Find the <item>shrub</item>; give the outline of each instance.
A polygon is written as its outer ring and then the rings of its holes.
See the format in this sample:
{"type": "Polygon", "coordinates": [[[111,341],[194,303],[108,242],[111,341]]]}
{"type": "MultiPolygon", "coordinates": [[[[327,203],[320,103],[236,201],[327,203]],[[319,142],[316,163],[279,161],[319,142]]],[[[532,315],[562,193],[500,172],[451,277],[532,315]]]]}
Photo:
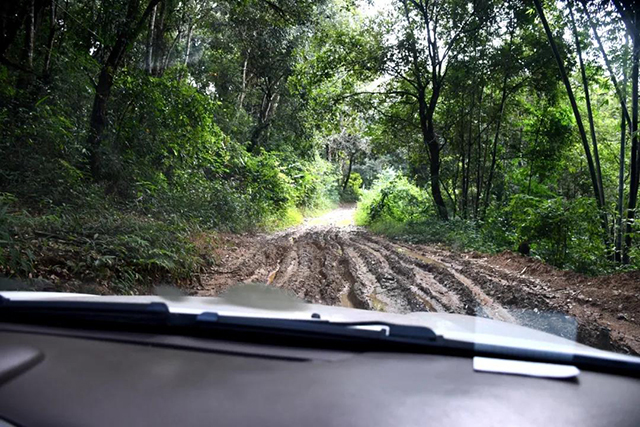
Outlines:
{"type": "Polygon", "coordinates": [[[346,186],[342,192],[341,190],[340,199],[341,201],[347,203],[352,203],[357,202],[360,198],[362,190],[361,189],[363,182],[360,174],[356,172],[352,172],[350,176],[346,186]]]}
{"type": "Polygon", "coordinates": [[[389,237],[418,244],[443,244],[455,250],[469,250],[492,253],[497,251],[498,249],[478,226],[475,222],[456,218],[445,222],[432,215],[424,218],[403,223],[390,220],[379,221],[371,224],[370,229],[375,233],[382,234],[389,237]]]}
{"type": "Polygon", "coordinates": [[[484,229],[490,238],[501,246],[514,250],[523,242],[527,242],[531,249],[531,254],[559,267],[568,268],[586,272],[594,272],[605,267],[607,263],[606,248],[597,207],[593,199],[584,197],[568,200],[559,197],[543,198],[518,194],[512,197],[505,206],[490,211],[484,229]]]}
{"type": "Polygon", "coordinates": [[[32,216],[24,212],[5,213],[0,217],[3,234],[14,237],[2,247],[0,269],[3,274],[22,276],[30,275],[67,280],[75,279],[100,285],[125,293],[133,293],[142,285],[148,285],[152,282],[165,279],[178,282],[190,278],[203,262],[190,240],[193,229],[184,225],[164,223],[129,213],[120,213],[108,208],[79,212],[63,208],[42,216],[32,216]]]}
{"type": "Polygon", "coordinates": [[[293,202],[297,207],[312,211],[320,211],[329,209],[335,206],[339,200],[339,179],[340,175],[335,165],[317,156],[313,161],[307,162],[295,162],[289,167],[287,172],[291,178],[293,187],[293,202]]]}
{"type": "Polygon", "coordinates": [[[558,267],[589,273],[597,273],[611,268],[597,207],[593,199],[584,197],[568,200],[558,197],[537,197],[519,194],[512,197],[502,206],[495,204],[489,209],[484,222],[455,219],[445,222],[437,218],[427,193],[409,182],[407,178],[388,170],[378,178],[371,190],[365,191],[356,211],[356,224],[369,226],[374,232],[417,243],[443,243],[455,249],[491,252],[508,249],[516,250],[521,243],[528,242],[532,255],[558,267]]]}
{"type": "Polygon", "coordinates": [[[364,192],[356,214],[356,222],[360,225],[368,225],[373,223],[389,221],[402,223],[418,221],[433,212],[433,205],[427,192],[410,183],[407,178],[388,169],[376,181],[372,189],[364,192]]]}

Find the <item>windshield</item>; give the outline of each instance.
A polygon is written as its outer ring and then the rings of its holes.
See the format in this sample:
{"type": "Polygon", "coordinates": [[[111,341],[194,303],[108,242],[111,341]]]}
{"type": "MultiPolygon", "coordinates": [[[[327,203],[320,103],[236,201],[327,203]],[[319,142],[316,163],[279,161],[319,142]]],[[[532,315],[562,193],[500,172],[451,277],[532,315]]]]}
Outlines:
{"type": "MultiPolygon", "coordinates": [[[[303,302],[389,313],[449,313],[486,318],[539,330],[598,348],[632,354],[640,353],[640,224],[635,220],[640,177],[640,147],[638,141],[638,70],[640,59],[640,11],[634,1],[486,0],[249,0],[245,1],[173,0],[16,0],[2,5],[0,21],[0,291],[65,292],[105,295],[142,295],[222,297],[231,305],[267,307],[282,313],[303,302]]],[[[490,321],[481,332],[500,333],[490,321]]]]}

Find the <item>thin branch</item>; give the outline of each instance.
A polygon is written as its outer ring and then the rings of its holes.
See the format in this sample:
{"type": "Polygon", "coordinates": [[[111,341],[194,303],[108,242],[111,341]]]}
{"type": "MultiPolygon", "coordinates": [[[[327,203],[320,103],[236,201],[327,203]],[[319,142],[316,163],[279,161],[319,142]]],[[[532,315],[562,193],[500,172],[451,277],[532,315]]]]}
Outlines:
{"type": "Polygon", "coordinates": [[[470,20],[475,17],[477,11],[474,9],[473,13],[463,22],[457,31],[450,40],[446,47],[441,60],[444,61],[450,52],[458,38],[464,34],[468,32],[475,31],[479,29],[480,25],[475,26],[470,29],[465,29],[470,20]]]}
{"type": "Polygon", "coordinates": [[[372,91],[364,91],[354,92],[349,94],[343,95],[339,97],[333,98],[334,101],[341,101],[355,97],[363,95],[399,95],[412,97],[417,99],[418,98],[416,94],[407,91],[395,90],[380,92],[372,91]]]}
{"type": "Polygon", "coordinates": [[[273,1],[269,0],[260,0],[265,4],[279,15],[280,15],[282,19],[289,23],[294,23],[295,19],[292,18],[289,13],[286,12],[283,8],[278,5],[273,1]]]}
{"type": "MultiPolygon", "coordinates": [[[[409,27],[410,35],[411,39],[410,40],[411,51],[413,63],[414,71],[418,87],[418,91],[422,91],[424,87],[421,77],[419,66],[419,62],[417,54],[417,48],[412,24],[410,19],[409,12],[406,0],[403,0],[404,10],[405,15],[407,23],[409,27]]],[[[411,1],[415,3],[415,0],[411,0],[411,1]]]]}
{"type": "Polygon", "coordinates": [[[633,133],[631,126],[632,122],[626,104],[625,98],[620,88],[603,45],[602,41],[597,31],[595,24],[592,19],[585,0],[581,0],[582,6],[599,48],[611,79],[619,99],[626,120],[629,125],[630,132],[633,133]]]}
{"type": "Polygon", "coordinates": [[[405,74],[399,70],[394,68],[388,68],[388,71],[392,72],[393,76],[399,78],[404,81],[406,82],[418,91],[420,89],[419,88],[416,82],[405,76],[405,74]]]}

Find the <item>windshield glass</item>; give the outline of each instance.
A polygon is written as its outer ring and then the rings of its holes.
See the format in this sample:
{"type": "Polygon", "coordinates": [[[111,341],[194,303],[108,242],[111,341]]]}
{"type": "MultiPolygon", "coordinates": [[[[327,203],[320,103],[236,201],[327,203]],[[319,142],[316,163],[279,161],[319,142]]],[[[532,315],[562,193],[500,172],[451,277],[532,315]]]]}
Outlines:
{"type": "MultiPolygon", "coordinates": [[[[16,0],[2,5],[0,22],[0,291],[69,292],[103,295],[162,295],[169,301],[187,296],[223,296],[229,305],[268,308],[283,315],[304,302],[384,313],[449,313],[486,318],[532,328],[598,348],[637,355],[640,351],[640,226],[635,219],[640,177],[640,147],[638,141],[638,70],[640,58],[640,11],[634,2],[542,0],[246,0],[16,0]]],[[[477,322],[476,332],[500,334],[499,323],[477,322]]]]}

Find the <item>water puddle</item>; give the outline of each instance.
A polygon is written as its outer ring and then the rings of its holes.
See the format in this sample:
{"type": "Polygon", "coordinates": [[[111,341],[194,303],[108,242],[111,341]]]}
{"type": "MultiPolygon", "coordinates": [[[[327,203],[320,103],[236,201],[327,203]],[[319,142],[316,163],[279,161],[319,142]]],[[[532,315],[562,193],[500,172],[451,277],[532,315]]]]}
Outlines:
{"type": "Polygon", "coordinates": [[[381,312],[387,311],[387,308],[385,303],[379,299],[375,293],[371,293],[368,297],[374,310],[379,311],[383,311],[381,312]]]}
{"type": "Polygon", "coordinates": [[[418,253],[408,249],[404,248],[396,247],[396,251],[402,254],[421,261],[427,264],[432,265],[446,269],[446,266],[442,263],[434,259],[430,258],[418,253]]]}
{"type": "Polygon", "coordinates": [[[270,273],[269,274],[267,278],[267,284],[272,284],[275,279],[277,276],[280,266],[279,264],[276,269],[270,273]]]}
{"type": "Polygon", "coordinates": [[[340,305],[343,307],[351,308],[355,308],[353,304],[350,299],[347,291],[340,294],[339,299],[340,297],[340,305]]]}
{"type": "Polygon", "coordinates": [[[429,299],[420,292],[413,290],[414,295],[421,301],[429,312],[433,312],[444,311],[442,310],[437,310],[429,299]]]}

